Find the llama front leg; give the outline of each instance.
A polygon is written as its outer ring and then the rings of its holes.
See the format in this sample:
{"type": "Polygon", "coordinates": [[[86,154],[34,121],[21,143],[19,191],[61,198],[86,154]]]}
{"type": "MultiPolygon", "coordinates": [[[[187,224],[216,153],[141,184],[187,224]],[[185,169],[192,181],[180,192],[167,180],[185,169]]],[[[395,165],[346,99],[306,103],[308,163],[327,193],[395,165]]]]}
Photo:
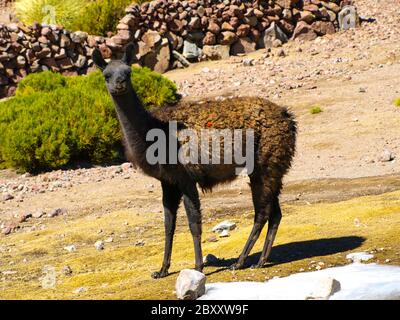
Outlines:
{"type": "Polygon", "coordinates": [[[151,276],[155,279],[166,277],[170,266],[174,234],[176,225],[176,221],[177,211],[182,197],[182,193],[176,186],[166,183],[162,182],[163,198],[164,215],[165,233],[165,243],[164,258],[161,270],[158,272],[154,272],[151,276]]]}
{"type": "Polygon", "coordinates": [[[188,218],[189,226],[193,239],[194,244],[195,256],[195,269],[201,272],[203,268],[203,261],[201,243],[202,225],[202,221],[199,196],[196,185],[192,185],[184,191],[184,196],[183,196],[186,213],[188,218]]]}

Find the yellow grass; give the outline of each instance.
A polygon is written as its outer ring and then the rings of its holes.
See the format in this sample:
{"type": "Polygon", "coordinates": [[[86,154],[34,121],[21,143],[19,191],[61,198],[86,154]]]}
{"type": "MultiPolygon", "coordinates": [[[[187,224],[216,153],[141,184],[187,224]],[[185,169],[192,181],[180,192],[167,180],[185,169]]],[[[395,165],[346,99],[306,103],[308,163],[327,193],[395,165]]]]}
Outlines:
{"type": "MultiPolygon", "coordinates": [[[[41,231],[24,231],[0,237],[0,299],[174,299],[174,286],[179,270],[193,267],[193,248],[190,234],[187,229],[184,217],[180,217],[175,242],[170,276],[160,280],[151,280],[150,273],[160,267],[163,249],[163,233],[162,214],[137,215],[134,211],[128,210],[99,215],[49,219],[45,221],[46,229],[41,231]],[[57,273],[56,287],[52,289],[43,289],[40,281],[45,266],[54,267],[57,273]],[[94,246],[95,241],[111,237],[115,238],[112,243],[106,243],[104,251],[97,251],[94,246]],[[69,253],[62,248],[74,243],[78,251],[69,253]],[[62,268],[67,265],[73,270],[72,276],[63,275],[62,268]],[[83,286],[88,290],[79,294],[72,291],[83,286]],[[144,247],[135,246],[135,242],[144,239],[144,247]]],[[[375,261],[383,262],[388,258],[394,264],[400,264],[400,191],[376,196],[370,196],[334,203],[283,205],[284,215],[272,255],[273,265],[263,269],[249,269],[233,272],[220,266],[206,267],[204,271],[208,278],[208,282],[245,280],[260,281],[277,276],[285,276],[303,269],[309,270],[311,261],[324,262],[325,266],[346,264],[345,255],[350,252],[383,248],[375,253],[375,261]]],[[[221,258],[229,259],[237,258],[252,227],[252,212],[244,212],[226,217],[238,222],[238,229],[231,231],[231,237],[222,239],[215,243],[203,242],[203,250],[205,254],[211,253],[221,258]]],[[[256,255],[261,249],[265,235],[265,230],[253,251],[252,261],[256,262],[256,255]]],[[[204,238],[210,235],[213,224],[204,224],[204,238]]]]}

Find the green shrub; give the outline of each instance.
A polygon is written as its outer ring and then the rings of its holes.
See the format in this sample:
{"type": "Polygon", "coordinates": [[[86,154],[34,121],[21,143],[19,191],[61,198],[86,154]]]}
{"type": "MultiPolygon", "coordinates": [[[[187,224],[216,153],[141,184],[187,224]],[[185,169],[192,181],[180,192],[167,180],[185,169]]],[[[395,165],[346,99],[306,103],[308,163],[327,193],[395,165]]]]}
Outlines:
{"type": "MultiPolygon", "coordinates": [[[[54,24],[62,24],[68,29],[74,31],[79,30],[84,31],[94,35],[105,35],[109,31],[115,31],[119,21],[125,14],[125,8],[135,1],[129,0],[65,0],[61,1],[57,0],[17,0],[15,3],[16,14],[21,21],[27,24],[31,24],[36,21],[41,23],[54,24]]],[[[140,0],[135,2],[140,3],[145,1],[140,0]]]]}
{"type": "Polygon", "coordinates": [[[74,0],[16,0],[14,6],[18,18],[26,24],[31,24],[35,22],[50,24],[63,24],[67,29],[73,28],[74,20],[81,15],[84,8],[84,4],[88,1],[74,0]]]}
{"type": "Polygon", "coordinates": [[[394,104],[396,107],[400,107],[400,97],[399,97],[394,100],[394,104]]]}
{"type": "Polygon", "coordinates": [[[317,106],[313,106],[310,110],[310,113],[313,114],[317,114],[323,112],[322,108],[320,106],[316,105],[317,106]]]}
{"type": "MultiPolygon", "coordinates": [[[[106,164],[118,160],[121,155],[121,133],[112,101],[107,92],[104,79],[101,73],[97,71],[87,76],[66,77],[50,72],[46,72],[29,75],[20,83],[15,97],[0,104],[0,166],[17,168],[21,171],[35,172],[60,168],[78,162],[88,162],[94,164],[106,164]]],[[[165,103],[173,103],[177,101],[176,86],[169,80],[145,68],[134,68],[132,74],[132,81],[139,97],[147,108],[156,108],[165,103]]]]}
{"type": "Polygon", "coordinates": [[[115,31],[117,25],[119,21],[125,14],[125,8],[132,3],[132,0],[96,0],[88,3],[85,8],[82,14],[78,17],[76,19],[73,26],[74,30],[80,30],[88,32],[89,34],[104,35],[109,31],[115,31]]]}

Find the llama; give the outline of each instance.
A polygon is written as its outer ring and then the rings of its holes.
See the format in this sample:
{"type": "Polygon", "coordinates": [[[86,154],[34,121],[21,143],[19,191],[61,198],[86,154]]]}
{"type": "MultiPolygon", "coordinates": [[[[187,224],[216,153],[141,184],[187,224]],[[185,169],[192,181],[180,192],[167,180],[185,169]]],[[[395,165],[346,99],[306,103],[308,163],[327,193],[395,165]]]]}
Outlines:
{"type": "Polygon", "coordinates": [[[107,63],[97,48],[93,53],[93,61],[103,73],[109,93],[112,97],[123,134],[126,153],[129,160],[146,174],[157,179],[161,182],[165,224],[165,246],[163,263],[159,272],[152,273],[153,279],[167,277],[171,261],[171,255],[178,208],[182,198],[194,244],[195,258],[195,269],[201,272],[203,268],[203,263],[201,243],[202,221],[199,195],[197,186],[204,190],[210,190],[216,185],[232,181],[237,177],[234,164],[163,164],[150,164],[146,158],[146,151],[152,143],[146,140],[146,134],[153,129],[159,129],[167,133],[169,121],[176,121],[180,130],[184,128],[200,129],[209,127],[209,118],[216,119],[212,124],[216,129],[254,129],[254,170],[249,176],[255,215],[252,231],[238,260],[231,268],[240,269],[245,268],[245,261],[264,227],[268,221],[268,230],[261,256],[255,267],[263,267],[268,259],[282,216],[278,197],[281,190],[283,177],[290,167],[295,150],[297,128],[293,115],[285,108],[277,105],[265,99],[256,97],[245,97],[229,98],[219,101],[213,100],[185,102],[181,101],[173,106],[166,106],[152,112],[146,111],[131,84],[130,76],[131,72],[130,63],[133,57],[133,45],[128,45],[122,59],[107,63]]]}

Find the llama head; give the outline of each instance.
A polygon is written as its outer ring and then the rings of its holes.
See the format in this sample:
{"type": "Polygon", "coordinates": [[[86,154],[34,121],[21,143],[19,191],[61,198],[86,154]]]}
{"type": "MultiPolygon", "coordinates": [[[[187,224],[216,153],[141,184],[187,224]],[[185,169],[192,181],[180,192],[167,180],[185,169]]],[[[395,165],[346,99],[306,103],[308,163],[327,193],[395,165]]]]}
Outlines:
{"type": "Polygon", "coordinates": [[[130,67],[133,56],[133,44],[129,44],[126,48],[125,52],[121,60],[114,60],[108,63],[104,60],[101,53],[99,49],[96,48],[93,52],[92,58],[96,66],[102,71],[106,81],[107,88],[111,95],[121,95],[127,92],[131,85],[131,79],[130,81],[131,71],[131,67],[130,67]]]}

